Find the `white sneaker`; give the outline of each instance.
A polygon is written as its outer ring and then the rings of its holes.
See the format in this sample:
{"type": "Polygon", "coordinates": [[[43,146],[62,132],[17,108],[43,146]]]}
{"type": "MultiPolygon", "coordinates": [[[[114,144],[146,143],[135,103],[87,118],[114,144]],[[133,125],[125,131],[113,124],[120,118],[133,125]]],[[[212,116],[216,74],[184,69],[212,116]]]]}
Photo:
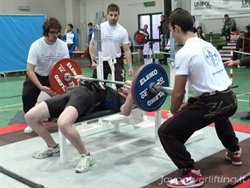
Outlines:
{"type": "Polygon", "coordinates": [[[29,126],[28,126],[24,129],[24,133],[27,134],[28,134],[33,132],[32,128],[29,126]]]}
{"type": "Polygon", "coordinates": [[[80,160],[78,164],[75,169],[75,172],[78,173],[82,173],[88,171],[93,164],[94,164],[94,160],[92,155],[90,153],[87,155],[83,154],[80,156],[80,160]]]}
{"type": "Polygon", "coordinates": [[[55,156],[59,156],[60,154],[60,148],[58,143],[57,146],[55,148],[51,147],[46,148],[40,151],[36,152],[32,155],[33,158],[38,159],[42,159],[55,156]]]}

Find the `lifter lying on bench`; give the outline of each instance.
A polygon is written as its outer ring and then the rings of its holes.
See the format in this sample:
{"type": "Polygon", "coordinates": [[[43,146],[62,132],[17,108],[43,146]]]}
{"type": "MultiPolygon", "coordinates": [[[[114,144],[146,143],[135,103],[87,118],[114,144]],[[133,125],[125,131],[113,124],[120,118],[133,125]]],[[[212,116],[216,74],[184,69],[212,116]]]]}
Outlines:
{"type": "Polygon", "coordinates": [[[134,107],[135,107],[131,93],[131,81],[126,81],[124,85],[117,91],[108,86],[101,87],[97,82],[86,82],[78,87],[74,88],[67,93],[53,97],[35,106],[25,114],[25,120],[38,135],[41,136],[48,146],[47,148],[33,154],[32,157],[36,159],[41,159],[54,156],[59,156],[60,153],[59,146],[52,137],[46,128],[40,123],[42,119],[54,118],[58,118],[57,123],[59,131],[69,140],[78,151],[81,158],[75,170],[78,173],[87,172],[94,163],[93,156],[89,153],[80,137],[79,133],[73,125],[77,120],[78,118],[90,113],[90,112],[101,108],[104,110],[113,110],[117,112],[121,112],[123,115],[128,116],[134,107]]]}

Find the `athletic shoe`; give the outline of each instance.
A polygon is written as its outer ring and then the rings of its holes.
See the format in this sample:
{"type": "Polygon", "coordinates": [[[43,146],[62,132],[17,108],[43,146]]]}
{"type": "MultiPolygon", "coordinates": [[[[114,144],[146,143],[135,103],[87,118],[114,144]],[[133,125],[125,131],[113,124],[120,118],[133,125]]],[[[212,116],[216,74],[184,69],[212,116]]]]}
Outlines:
{"type": "Polygon", "coordinates": [[[241,157],[242,153],[242,151],[240,147],[238,147],[238,150],[234,152],[228,150],[225,155],[225,158],[230,161],[231,161],[233,165],[239,166],[242,165],[241,157]]]}
{"type": "Polygon", "coordinates": [[[32,156],[33,158],[38,159],[42,159],[55,156],[59,156],[60,154],[60,150],[59,145],[58,143],[56,147],[49,147],[42,150],[34,153],[32,156]]]}
{"type": "Polygon", "coordinates": [[[29,126],[28,126],[24,129],[24,133],[27,134],[28,134],[33,132],[32,128],[29,126]]]}
{"type": "Polygon", "coordinates": [[[83,173],[89,170],[92,165],[94,164],[94,160],[92,155],[90,153],[87,155],[83,154],[80,156],[80,160],[78,164],[75,169],[75,172],[78,173],[83,173]]]}
{"type": "Polygon", "coordinates": [[[190,170],[185,170],[182,177],[175,178],[171,180],[166,183],[168,187],[178,188],[195,187],[199,187],[204,185],[205,181],[201,174],[200,170],[196,169],[188,169],[190,170]]]}

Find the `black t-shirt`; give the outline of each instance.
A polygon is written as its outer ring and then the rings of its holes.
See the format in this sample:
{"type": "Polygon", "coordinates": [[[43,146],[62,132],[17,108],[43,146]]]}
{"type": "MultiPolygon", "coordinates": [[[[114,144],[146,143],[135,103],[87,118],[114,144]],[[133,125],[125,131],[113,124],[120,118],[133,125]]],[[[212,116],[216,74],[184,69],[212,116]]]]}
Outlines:
{"type": "Polygon", "coordinates": [[[126,99],[119,94],[118,91],[106,85],[104,85],[105,90],[100,86],[98,82],[90,81],[85,81],[83,85],[84,85],[92,89],[92,91],[95,96],[96,101],[95,106],[103,109],[103,110],[107,109],[112,110],[119,112],[120,111],[120,107],[124,104],[126,99]]]}
{"type": "Polygon", "coordinates": [[[106,89],[105,95],[104,102],[103,100],[104,104],[103,102],[105,108],[108,109],[114,110],[116,111],[120,111],[120,107],[125,103],[125,98],[121,96],[118,92],[118,91],[113,89],[108,86],[105,86],[105,91],[106,89]]]}

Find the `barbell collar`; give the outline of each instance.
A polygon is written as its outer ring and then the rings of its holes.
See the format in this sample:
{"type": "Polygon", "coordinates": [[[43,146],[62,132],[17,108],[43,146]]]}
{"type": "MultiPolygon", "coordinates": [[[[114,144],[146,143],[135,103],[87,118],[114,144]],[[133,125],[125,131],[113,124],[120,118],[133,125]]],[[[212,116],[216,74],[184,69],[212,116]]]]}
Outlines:
{"type": "Polygon", "coordinates": [[[160,92],[161,91],[165,93],[166,94],[171,94],[173,90],[173,88],[169,87],[163,86],[157,83],[150,83],[149,86],[149,91],[154,94],[156,94],[160,92]]]}

